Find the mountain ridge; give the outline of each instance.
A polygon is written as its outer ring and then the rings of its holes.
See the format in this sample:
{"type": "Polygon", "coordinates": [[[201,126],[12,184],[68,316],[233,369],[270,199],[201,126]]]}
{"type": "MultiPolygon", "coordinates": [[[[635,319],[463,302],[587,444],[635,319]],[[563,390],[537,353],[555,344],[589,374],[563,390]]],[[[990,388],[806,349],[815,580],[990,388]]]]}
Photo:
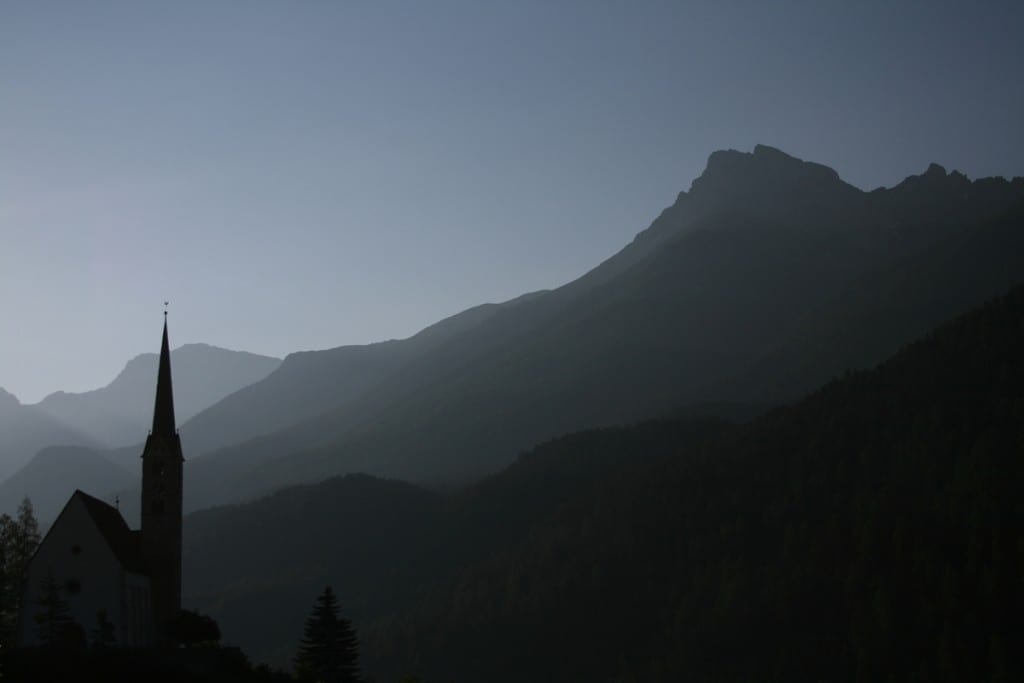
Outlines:
{"type": "Polygon", "coordinates": [[[284,486],[359,470],[441,487],[468,483],[498,469],[531,444],[569,431],[632,421],[708,402],[769,404],[792,398],[836,373],[878,360],[920,331],[1005,289],[1024,268],[1021,216],[1011,211],[1001,226],[978,228],[981,219],[1024,201],[1024,178],[970,180],[934,167],[891,188],[867,193],[844,182],[833,169],[760,145],[753,152],[721,151],[709,155],[709,169],[621,250],[565,286],[471,309],[427,329],[440,336],[418,346],[406,339],[292,355],[269,377],[224,399],[182,426],[183,442],[191,460],[186,472],[186,510],[247,499],[284,486]],[[914,323],[882,334],[866,327],[865,353],[848,355],[834,340],[849,322],[841,313],[848,309],[870,317],[882,304],[892,310],[905,309],[914,323]],[[926,282],[944,284],[933,296],[920,296],[926,282]],[[806,325],[820,317],[827,330],[806,325]]]}
{"type": "MultiPolygon", "coordinates": [[[[409,476],[406,466],[388,468],[380,456],[407,460],[441,435],[421,419],[427,409],[454,417],[481,406],[479,399],[443,409],[444,397],[466,390],[468,368],[482,376],[522,353],[520,339],[533,344],[556,328],[569,331],[574,349],[586,349],[603,333],[601,327],[593,328],[593,336],[581,336],[564,325],[568,308],[614,280],[603,299],[577,323],[613,310],[608,305],[626,306],[615,324],[619,334],[662,328],[668,335],[645,342],[657,345],[685,339],[680,330],[639,313],[641,304],[622,299],[621,277],[644,280],[645,261],[684,238],[688,248],[711,254],[720,266],[676,248],[695,284],[724,293],[736,288],[720,270],[732,268],[745,275],[762,269],[764,280],[759,289],[747,286],[735,304],[724,304],[733,294],[686,302],[697,295],[672,284],[679,267],[666,261],[665,276],[650,282],[669,287],[676,299],[649,298],[657,289],[641,295],[662,308],[669,321],[683,311],[706,322],[720,316],[741,321],[748,309],[766,317],[762,330],[778,328],[762,300],[786,272],[804,269],[797,279],[787,274],[795,300],[827,302],[879,267],[893,267],[958,232],[969,233],[974,221],[1024,197],[1024,179],[968,181],[985,192],[949,194],[946,185],[931,199],[923,216],[907,181],[881,193],[867,193],[841,181],[835,172],[819,164],[804,162],[762,145],[753,153],[717,152],[709,158],[710,178],[701,177],[684,193],[629,245],[578,280],[500,313],[417,361],[341,413],[312,418],[283,432],[214,453],[230,466],[215,479],[228,474],[286,482],[296,475],[295,460],[282,457],[306,449],[308,462],[319,461],[313,476],[328,476],[348,468],[365,469],[390,476],[409,476]],[[771,191],[757,190],[738,208],[729,195],[713,197],[715,175],[737,164],[757,182],[773,176],[771,191]],[[417,400],[401,413],[387,407],[409,402],[413,385],[425,387],[435,398],[417,400]],[[434,435],[424,439],[401,426],[417,422],[434,435]],[[825,194],[805,192],[805,178],[831,188],[825,194]],[[742,268],[735,260],[737,235],[747,243],[742,268]],[[280,467],[252,476],[252,467],[278,460],[280,467]],[[377,443],[382,437],[390,443],[384,450],[366,439],[372,434],[377,443]],[[328,446],[334,435],[351,434],[337,446],[328,446]],[[765,254],[775,259],[769,269],[762,268],[765,254]],[[643,243],[645,253],[636,258],[634,246],[643,243]],[[334,471],[329,463],[347,462],[334,471]],[[440,367],[452,368],[449,375],[436,370],[440,367]],[[403,428],[410,436],[396,440],[403,428]],[[959,208],[951,215],[947,206],[951,204],[959,208]],[[816,210],[824,200],[829,210],[816,210]],[[381,410],[390,418],[384,427],[381,410]]],[[[694,360],[693,369],[711,365],[754,363],[764,348],[745,357],[694,360]]],[[[544,365],[506,375],[502,382],[529,381],[543,367],[566,363],[570,357],[560,356],[544,365]]],[[[534,440],[563,431],[589,426],[584,422],[531,431],[534,440]]],[[[983,260],[1001,257],[1011,248],[1008,241],[1001,250],[996,244],[977,256],[983,260]]],[[[978,287],[967,304],[975,304],[1001,290],[978,287]]],[[[196,460],[193,471],[213,467],[209,454],[196,460]]],[[[678,408],[665,401],[647,406],[656,412],[678,408]]],[[[588,419],[631,419],[638,416],[621,413],[588,419]]],[[[469,478],[485,473],[489,467],[482,459],[469,478]]],[[[414,481],[430,470],[425,458],[414,481]]],[[[943,317],[961,309],[938,306],[943,317]]],[[[751,333],[732,334],[740,344],[751,333]]],[[[528,410],[535,397],[513,410],[528,410]]],[[[482,445],[486,440],[483,432],[471,443],[482,445]]],[[[829,373],[843,370],[834,364],[822,370],[829,373]]],[[[560,403],[562,413],[578,399],[560,403]]],[[[1008,239],[1018,240],[1021,231],[1013,230],[1008,239]]],[[[500,461],[515,451],[510,443],[500,461]]],[[[701,382],[712,386],[717,380],[711,377],[701,382]]],[[[706,396],[690,396],[689,400],[705,400],[706,396]]],[[[807,304],[805,315],[815,309],[807,304]]]]}
{"type": "Polygon", "coordinates": [[[416,674],[425,680],[525,680],[541,669],[553,680],[611,680],[611,672],[624,671],[636,680],[851,680],[897,673],[933,680],[960,680],[1021,669],[1012,647],[992,648],[991,642],[1015,643],[1017,582],[1024,556],[1013,551],[1018,507],[1015,487],[1021,463],[1013,447],[1022,437],[1024,285],[935,328],[873,368],[830,381],[797,401],[741,425],[683,420],[661,420],[567,435],[529,449],[501,472],[444,497],[398,483],[354,474],[279,492],[255,502],[212,509],[186,517],[187,601],[212,615],[258,660],[287,663],[301,634],[304,596],[326,582],[334,585],[360,630],[364,667],[383,681],[416,674]],[[278,618],[260,628],[253,605],[274,604],[278,618]],[[349,511],[369,503],[378,513],[357,521],[349,511]],[[269,550],[268,538],[281,538],[288,552],[269,550]],[[285,532],[306,520],[305,534],[285,532]]]}
{"type": "MultiPolygon", "coordinates": [[[[130,359],[112,380],[102,387],[84,392],[53,392],[33,406],[112,447],[130,445],[142,438],[151,417],[153,382],[156,375],[157,353],[142,353],[130,359]]],[[[280,359],[242,351],[236,351],[202,343],[190,343],[175,348],[172,352],[172,363],[175,369],[178,413],[183,421],[238,389],[260,380],[279,366],[280,359]]]]}
{"type": "Polygon", "coordinates": [[[135,473],[112,462],[96,449],[77,446],[50,446],[40,450],[22,468],[0,483],[0,512],[13,514],[21,500],[26,497],[32,501],[35,515],[43,527],[54,521],[72,493],[78,488],[106,496],[111,503],[115,497],[109,493],[135,483],[135,473]]]}

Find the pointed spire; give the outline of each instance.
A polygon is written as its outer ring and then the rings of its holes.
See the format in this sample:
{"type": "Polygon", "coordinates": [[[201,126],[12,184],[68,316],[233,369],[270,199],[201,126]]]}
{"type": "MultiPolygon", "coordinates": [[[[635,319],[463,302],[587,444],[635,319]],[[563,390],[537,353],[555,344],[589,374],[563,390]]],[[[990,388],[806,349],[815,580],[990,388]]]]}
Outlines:
{"type": "Polygon", "coordinates": [[[167,311],[165,315],[162,343],[160,355],[155,404],[152,429],[153,435],[174,436],[176,429],[174,411],[171,375],[170,355],[167,325],[167,311]]]}

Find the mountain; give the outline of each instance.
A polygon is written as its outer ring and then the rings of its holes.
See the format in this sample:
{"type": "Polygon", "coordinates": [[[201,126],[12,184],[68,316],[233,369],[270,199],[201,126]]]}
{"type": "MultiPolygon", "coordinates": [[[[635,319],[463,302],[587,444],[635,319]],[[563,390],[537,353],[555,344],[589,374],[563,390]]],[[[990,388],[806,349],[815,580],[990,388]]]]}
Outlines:
{"type": "MultiPolygon", "coordinates": [[[[32,498],[38,516],[45,521],[56,505],[57,513],[74,488],[83,488],[102,496],[137,485],[141,445],[135,446],[147,432],[152,418],[157,354],[143,354],[132,359],[110,384],[102,388],[82,393],[56,392],[35,405],[23,405],[12,395],[0,389],[0,482],[0,510],[11,510],[26,494],[32,498]],[[53,476],[46,476],[46,466],[64,466],[53,476]],[[35,455],[50,446],[78,447],[53,450],[35,455]],[[127,446],[109,451],[111,445],[127,446]]],[[[278,359],[201,344],[187,344],[173,351],[176,409],[184,420],[237,390],[264,378],[281,364],[278,359]]],[[[129,512],[135,505],[134,498],[127,503],[129,512]]]]}
{"type": "Polygon", "coordinates": [[[501,680],[608,680],[625,676],[637,680],[908,680],[1014,679],[1022,673],[1016,612],[1024,598],[1019,581],[1024,555],[1015,551],[1022,516],[1015,484],[1024,473],[1020,450],[1024,428],[1024,288],[921,340],[874,371],[853,374],[822,389],[798,405],[767,416],[717,442],[608,481],[584,499],[570,503],[510,552],[470,569],[446,592],[389,632],[411,658],[418,654],[422,673],[443,678],[501,680]]]}
{"type": "MultiPolygon", "coordinates": [[[[273,372],[202,411],[191,420],[182,419],[182,434],[193,456],[283,429],[305,419],[341,408],[411,360],[486,319],[501,307],[493,303],[472,308],[434,324],[408,339],[289,354],[273,372]]],[[[175,364],[176,398],[178,366],[175,364]]]]}
{"type": "MultiPolygon", "coordinates": [[[[429,551],[425,536],[444,509],[440,495],[404,483],[380,480],[360,475],[348,475],[322,484],[285,490],[244,507],[227,507],[198,512],[186,517],[183,535],[183,606],[215,615],[226,638],[242,646],[248,654],[284,667],[290,665],[296,635],[301,633],[308,601],[322,588],[324,579],[337,577],[360,592],[347,592],[349,611],[355,601],[368,604],[372,614],[382,601],[395,609],[416,597],[424,568],[408,559],[426,557],[429,551]],[[384,595],[382,589],[392,590],[392,595],[384,595]]],[[[361,603],[355,608],[364,614],[361,603]]]]}
{"type": "Polygon", "coordinates": [[[301,618],[321,585],[332,584],[360,631],[364,670],[379,681],[415,674],[425,680],[637,680],[1016,680],[1023,674],[1018,613],[1023,600],[1018,483],[1024,476],[1024,286],[914,342],[874,370],[849,373],[799,402],[740,425],[688,420],[661,421],[571,435],[540,446],[502,472],[460,492],[441,496],[403,484],[354,475],[284,491],[257,502],[194,514],[185,519],[186,601],[214,613],[226,634],[258,658],[285,662],[301,634],[301,618]]]}
{"type": "MultiPolygon", "coordinates": [[[[1024,275],[1024,178],[970,180],[935,166],[893,188],[863,192],[843,182],[833,170],[760,145],[752,153],[714,152],[703,175],[626,248],[571,284],[502,305],[439,344],[380,373],[340,405],[284,429],[194,458],[186,470],[186,504],[190,509],[257,496],[290,483],[309,482],[354,470],[436,486],[468,483],[501,468],[532,443],[592,426],[625,423],[704,402],[772,403],[793,398],[847,369],[870,366],[930,327],[1008,288],[1024,275]]],[[[275,405],[286,403],[289,394],[283,390],[275,405]]]]}
{"type": "Polygon", "coordinates": [[[132,485],[138,479],[134,473],[107,460],[98,451],[89,448],[70,446],[57,446],[41,449],[26,465],[0,484],[0,512],[13,514],[21,500],[27,496],[31,499],[36,517],[44,527],[54,520],[75,490],[95,491],[102,494],[132,485]]]}
{"type": "MultiPolygon", "coordinates": [[[[147,353],[134,357],[109,384],[99,389],[80,393],[57,392],[46,397],[36,407],[66,424],[89,435],[97,442],[110,447],[127,446],[141,442],[147,432],[152,415],[154,385],[157,369],[157,354],[147,353]]],[[[175,380],[176,409],[180,420],[184,421],[236,391],[262,379],[278,367],[280,359],[244,352],[232,351],[204,344],[186,344],[172,351],[175,380]]]]}
{"type": "Polygon", "coordinates": [[[567,499],[615,471],[631,458],[646,459],[667,455],[681,443],[695,442],[722,431],[725,423],[688,419],[652,422],[627,429],[609,429],[566,436],[536,447],[499,475],[486,479],[468,490],[442,495],[403,482],[350,474],[313,485],[285,489],[253,503],[202,510],[185,517],[184,552],[184,603],[216,615],[222,629],[258,659],[288,667],[305,616],[306,602],[329,581],[342,592],[346,612],[365,622],[408,608],[465,567],[507,547],[549,517],[567,499]],[[267,612],[276,615],[272,621],[262,618],[267,612]]]}
{"type": "Polygon", "coordinates": [[[0,480],[5,479],[27,463],[40,449],[53,445],[98,446],[96,440],[86,433],[78,430],[34,406],[25,406],[13,395],[0,388],[0,480]]]}
{"type": "Polygon", "coordinates": [[[794,399],[811,386],[816,386],[847,369],[871,367],[903,343],[921,335],[948,316],[974,307],[983,299],[1008,288],[1024,279],[1020,249],[1024,246],[1024,204],[1019,204],[975,223],[967,230],[960,231],[888,267],[878,268],[856,282],[834,300],[802,319],[792,342],[769,353],[722,384],[715,394],[722,401],[742,396],[744,400],[757,402],[794,399]]]}
{"type": "MultiPolygon", "coordinates": [[[[313,415],[318,415],[358,397],[362,392],[410,360],[485,319],[503,305],[487,304],[475,307],[431,325],[409,339],[315,351],[293,353],[263,379],[241,389],[184,423],[180,430],[189,460],[209,449],[271,432],[313,415]]],[[[138,481],[123,483],[120,479],[104,484],[97,478],[97,493],[119,496],[122,501],[122,513],[129,522],[137,524],[139,499],[138,481]]],[[[104,451],[103,458],[137,474],[142,443],[104,451]]],[[[176,409],[179,389],[179,363],[175,354],[171,359],[174,369],[176,409]]],[[[148,411],[152,410],[151,398],[142,407],[148,411]]]]}

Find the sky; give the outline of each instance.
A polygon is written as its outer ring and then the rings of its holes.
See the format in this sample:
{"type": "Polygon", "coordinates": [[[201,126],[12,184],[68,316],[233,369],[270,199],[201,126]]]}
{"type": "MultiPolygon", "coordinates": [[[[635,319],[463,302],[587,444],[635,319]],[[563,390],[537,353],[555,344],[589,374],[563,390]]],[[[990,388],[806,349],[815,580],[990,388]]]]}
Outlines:
{"type": "Polygon", "coordinates": [[[106,385],[134,354],[158,351],[163,301],[169,300],[171,345],[199,342],[271,355],[403,337],[464,308],[566,283],[622,248],[700,174],[711,151],[765,143],[830,166],[864,190],[895,183],[935,162],[975,177],[1024,175],[1024,2],[669,2],[414,0],[100,2],[0,1],[0,386],[31,403],[56,390],[81,391],[106,385]]]}

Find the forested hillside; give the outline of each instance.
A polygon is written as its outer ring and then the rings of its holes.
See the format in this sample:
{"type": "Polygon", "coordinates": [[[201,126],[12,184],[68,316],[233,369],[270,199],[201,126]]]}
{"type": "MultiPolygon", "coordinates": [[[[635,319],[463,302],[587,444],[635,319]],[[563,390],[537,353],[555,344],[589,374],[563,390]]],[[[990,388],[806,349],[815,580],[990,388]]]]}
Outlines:
{"type": "Polygon", "coordinates": [[[828,386],[793,408],[781,410],[702,448],[689,450],[605,483],[586,500],[568,505],[537,529],[526,544],[464,572],[454,590],[421,606],[409,623],[387,629],[381,665],[407,657],[438,679],[561,680],[1011,680],[1020,675],[1022,635],[1017,618],[1024,599],[1022,588],[1024,512],[1017,489],[1024,470],[1024,290],[1020,290],[918,342],[873,372],[856,373],[828,386]]]}
{"type": "MultiPolygon", "coordinates": [[[[362,632],[366,668],[382,681],[417,672],[428,680],[1012,680],[1020,675],[1024,510],[1017,489],[1024,475],[1024,289],[1020,288],[915,343],[873,371],[850,373],[792,407],[775,411],[748,424],[652,422],[628,428],[590,432],[550,442],[503,473],[424,508],[367,507],[365,498],[347,501],[344,487],[309,508],[318,514],[276,517],[290,521],[302,532],[288,536],[289,548],[274,548],[270,538],[253,532],[241,547],[221,549],[222,580],[204,585],[200,604],[225,620],[226,632],[244,643],[263,631],[256,612],[240,617],[236,604],[262,604],[264,595],[286,596],[294,585],[333,582],[362,632]],[[377,567],[372,579],[346,581],[345,557],[374,558],[365,549],[393,541],[392,564],[377,567]],[[281,558],[316,553],[325,558],[311,575],[296,577],[281,558]],[[387,510],[355,519],[334,514],[361,499],[362,509],[387,510]],[[321,525],[326,519],[346,518],[360,533],[321,525]],[[392,515],[418,521],[407,538],[392,515]],[[416,599],[387,602],[413,582],[416,599]]],[[[194,539],[228,538],[226,523],[264,528],[252,514],[286,494],[255,504],[189,517],[186,586],[203,575],[197,562],[215,549],[194,539]]],[[[257,656],[283,657],[289,646],[282,633],[277,650],[268,641],[253,649],[257,656]]],[[[305,488],[289,492],[291,510],[302,509],[305,488]]]]}
{"type": "Polygon", "coordinates": [[[404,483],[357,475],[334,478],[316,485],[290,488],[251,504],[211,509],[187,516],[184,537],[184,603],[216,615],[226,635],[256,657],[286,667],[300,634],[307,601],[328,582],[336,586],[345,611],[364,624],[401,612],[449,582],[465,566],[476,563],[524,537],[565,502],[624,465],[630,458],[662,456],[682,443],[695,442],[722,431],[723,422],[689,419],[651,422],[626,429],[617,428],[569,435],[537,447],[503,472],[465,491],[443,496],[404,483]],[[271,606],[276,618],[270,622],[262,617],[271,606]]]}

